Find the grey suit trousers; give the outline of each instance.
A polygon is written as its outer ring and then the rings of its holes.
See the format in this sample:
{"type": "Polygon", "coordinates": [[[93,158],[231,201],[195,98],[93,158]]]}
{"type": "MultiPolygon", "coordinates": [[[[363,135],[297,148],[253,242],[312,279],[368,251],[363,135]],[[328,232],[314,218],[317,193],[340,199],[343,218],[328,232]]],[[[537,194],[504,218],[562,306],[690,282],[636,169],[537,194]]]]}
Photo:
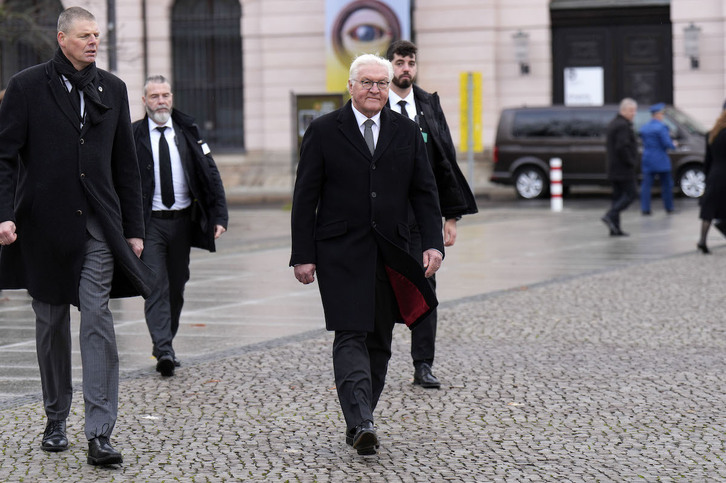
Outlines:
{"type": "MultiPolygon", "coordinates": [[[[110,437],[116,422],[118,407],[119,362],[112,315],[108,306],[114,265],[112,253],[105,241],[99,240],[89,234],[86,243],[86,254],[81,274],[79,293],[81,322],[79,338],[83,370],[83,388],[85,407],[85,436],[89,440],[101,435],[110,437]]],[[[36,315],[36,344],[46,416],[52,420],[63,420],[68,417],[72,399],[70,305],[53,305],[34,299],[32,305],[36,315]]]]}

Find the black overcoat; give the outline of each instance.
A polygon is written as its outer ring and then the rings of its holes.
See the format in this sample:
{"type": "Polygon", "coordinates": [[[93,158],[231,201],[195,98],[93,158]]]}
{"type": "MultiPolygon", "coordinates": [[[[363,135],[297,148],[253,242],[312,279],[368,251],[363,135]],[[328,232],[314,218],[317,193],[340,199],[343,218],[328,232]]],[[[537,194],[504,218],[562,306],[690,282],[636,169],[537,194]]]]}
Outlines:
{"type": "Polygon", "coordinates": [[[145,238],[142,214],[140,180],[133,142],[126,85],[114,75],[99,69],[96,84],[101,102],[110,108],[96,125],[88,120],[82,128],[70,102],[70,96],[50,61],[22,71],[11,78],[0,108],[0,221],[15,221],[18,237],[16,242],[0,249],[0,288],[27,288],[33,298],[51,304],[78,304],[78,291],[81,269],[85,256],[87,219],[91,210],[96,213],[116,263],[112,296],[149,295],[154,277],[153,273],[133,252],[125,238],[145,238]]]}
{"type": "Polygon", "coordinates": [[[420,130],[415,123],[384,107],[380,119],[380,134],[374,155],[370,154],[356,121],[350,101],[342,108],[312,121],[303,138],[293,198],[292,217],[292,253],[290,265],[316,263],[317,277],[328,330],[348,330],[373,331],[375,318],[375,273],[379,254],[383,256],[404,318],[410,327],[429,314],[437,302],[423,274],[420,261],[407,253],[409,241],[408,211],[410,202],[420,227],[423,249],[435,248],[444,253],[441,216],[435,182],[426,154],[420,130]],[[407,295],[397,289],[407,286],[415,290],[414,299],[427,290],[427,311],[405,310],[407,295]]]}
{"type": "Polygon", "coordinates": [[[608,179],[616,181],[635,180],[636,174],[636,169],[639,157],[637,140],[633,128],[633,123],[619,113],[607,126],[606,142],[608,169],[608,179]]]}
{"type": "MultiPolygon", "coordinates": [[[[203,140],[193,118],[174,109],[172,115],[177,144],[184,167],[185,177],[191,193],[192,201],[192,227],[191,246],[215,252],[215,225],[222,225],[226,230],[228,223],[228,212],[225,194],[219,171],[210,153],[205,153],[203,140]]],[[[144,219],[147,226],[151,218],[152,206],[155,183],[154,164],[148,125],[148,116],[133,123],[133,130],[141,177],[144,219]]]]}
{"type": "Polygon", "coordinates": [[[457,218],[469,214],[474,214],[478,212],[474,195],[457,162],[455,148],[446,119],[440,104],[438,93],[429,93],[415,84],[413,86],[414,98],[417,106],[419,122],[423,129],[427,130],[427,151],[437,184],[440,206],[442,214],[446,219],[457,218]]]}
{"type": "Polygon", "coordinates": [[[706,135],[706,153],[704,161],[704,169],[706,176],[704,193],[700,201],[701,205],[700,214],[700,218],[704,220],[726,220],[726,130],[721,130],[714,139],[713,143],[708,143],[708,135],[706,135]]]}

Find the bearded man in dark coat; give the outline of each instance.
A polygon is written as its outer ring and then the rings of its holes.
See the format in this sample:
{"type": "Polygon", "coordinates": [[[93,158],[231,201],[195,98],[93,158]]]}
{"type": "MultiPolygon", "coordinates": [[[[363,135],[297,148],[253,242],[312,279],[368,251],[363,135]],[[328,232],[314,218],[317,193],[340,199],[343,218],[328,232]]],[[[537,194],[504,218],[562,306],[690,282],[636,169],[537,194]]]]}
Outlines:
{"type": "Polygon", "coordinates": [[[351,101],[341,108],[314,120],[308,128],[302,142],[292,207],[292,264],[297,279],[304,284],[312,283],[317,272],[327,329],[335,332],[333,347],[333,364],[337,392],[346,424],[346,442],[361,454],[375,454],[379,443],[374,424],[373,412],[382,393],[391,352],[392,331],[396,320],[401,318],[412,328],[436,308],[436,297],[426,278],[432,276],[440,267],[444,251],[441,217],[436,185],[420,130],[415,122],[394,113],[386,107],[393,68],[388,60],[368,53],[355,58],[351,66],[348,84],[351,101]],[[408,223],[410,205],[421,228],[422,258],[415,258],[408,253],[411,236],[408,223]]]}
{"type": "Polygon", "coordinates": [[[80,309],[80,346],[82,359],[85,408],[85,435],[88,441],[88,464],[101,465],[122,463],[122,455],[111,446],[110,438],[117,419],[119,363],[109,299],[111,295],[149,295],[154,273],[139,260],[145,236],[139,173],[133,141],[126,86],[120,79],[96,67],[95,60],[99,45],[99,28],[93,15],[80,7],[72,7],[59,14],[57,38],[59,48],[51,61],[22,71],[11,78],[0,111],[0,288],[27,288],[36,316],[36,341],[45,410],[48,420],[41,444],[42,450],[54,452],[67,450],[66,423],[72,401],[70,304],[80,309]]]}

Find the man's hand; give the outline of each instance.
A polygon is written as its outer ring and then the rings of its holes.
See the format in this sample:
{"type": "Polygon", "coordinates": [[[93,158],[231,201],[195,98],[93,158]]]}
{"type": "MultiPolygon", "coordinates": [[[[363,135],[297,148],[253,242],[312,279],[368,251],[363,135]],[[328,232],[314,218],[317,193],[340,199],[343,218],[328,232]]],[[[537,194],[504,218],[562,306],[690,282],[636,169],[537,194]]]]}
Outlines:
{"type": "Polygon", "coordinates": [[[225,228],[221,225],[215,225],[215,229],[214,238],[215,240],[219,238],[225,231],[226,233],[226,228],[225,228]]]}
{"type": "Polygon", "coordinates": [[[0,245],[9,245],[16,241],[17,237],[16,230],[16,226],[14,222],[10,221],[7,221],[0,223],[0,245]]]}
{"type": "Polygon", "coordinates": [[[442,254],[438,250],[432,249],[427,249],[423,254],[423,265],[425,269],[426,267],[425,277],[429,278],[435,274],[437,270],[441,267],[442,261],[442,254]]]}
{"type": "Polygon", "coordinates": [[[302,264],[294,267],[294,273],[297,280],[303,284],[307,284],[311,283],[315,280],[314,276],[316,268],[316,264],[302,264]]]}
{"type": "Polygon", "coordinates": [[[457,221],[454,217],[446,220],[444,226],[444,243],[445,247],[449,247],[454,245],[456,240],[457,234],[457,229],[456,225],[457,221]]]}
{"type": "Polygon", "coordinates": [[[143,251],[144,246],[143,245],[143,239],[139,238],[126,238],[127,242],[137,257],[140,257],[143,251]]]}

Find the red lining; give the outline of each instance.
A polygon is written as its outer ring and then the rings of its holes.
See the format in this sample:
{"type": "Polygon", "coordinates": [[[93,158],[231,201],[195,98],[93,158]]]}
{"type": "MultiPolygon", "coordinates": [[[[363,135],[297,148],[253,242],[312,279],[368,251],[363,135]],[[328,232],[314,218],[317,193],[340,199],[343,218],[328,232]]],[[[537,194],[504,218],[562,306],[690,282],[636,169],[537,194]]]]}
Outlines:
{"type": "Polygon", "coordinates": [[[387,265],[386,268],[387,274],[397,300],[401,316],[407,326],[410,326],[430,310],[430,306],[426,302],[424,296],[410,280],[387,265]]]}

